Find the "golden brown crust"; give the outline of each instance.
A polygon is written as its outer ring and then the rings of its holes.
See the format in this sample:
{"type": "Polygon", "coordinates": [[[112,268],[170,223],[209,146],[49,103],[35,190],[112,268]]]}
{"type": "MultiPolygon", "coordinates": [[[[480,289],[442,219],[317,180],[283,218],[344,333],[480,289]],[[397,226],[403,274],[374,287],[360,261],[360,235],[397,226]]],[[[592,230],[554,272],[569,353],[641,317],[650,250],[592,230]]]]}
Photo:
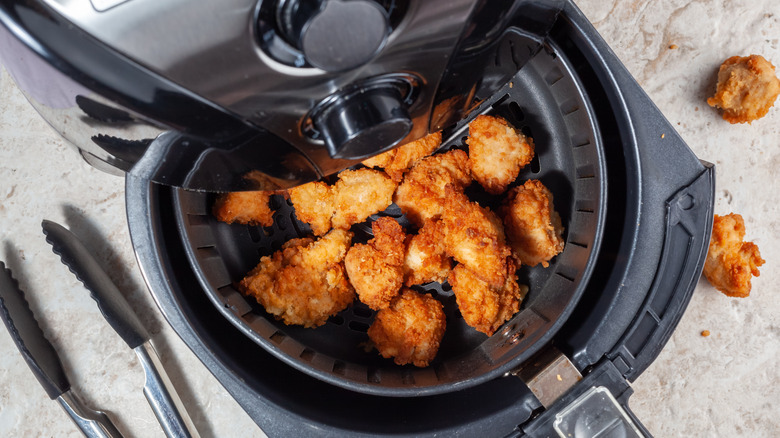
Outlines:
{"type": "Polygon", "coordinates": [[[735,56],[728,59],[720,66],[718,74],[718,82],[715,95],[707,100],[710,106],[723,109],[723,118],[732,124],[739,123],[749,123],[766,115],[780,93],[780,81],[775,73],[775,67],[768,61],[760,55],[751,55],[746,57],[735,56]]]}
{"type": "Polygon", "coordinates": [[[448,214],[443,215],[441,220],[443,229],[445,251],[457,261],[470,269],[473,273],[492,287],[499,287],[506,281],[507,271],[507,259],[511,254],[510,248],[506,245],[504,230],[500,218],[488,208],[482,207],[477,203],[453,197],[448,198],[448,214]]]}
{"type": "Polygon", "coordinates": [[[495,194],[503,193],[506,189],[517,177],[521,169],[532,161],[534,154],[534,145],[532,139],[517,131],[504,118],[479,114],[469,125],[469,135],[466,142],[469,148],[470,169],[473,177],[488,193],[495,194]]]}
{"type": "Polygon", "coordinates": [[[281,249],[270,256],[262,257],[259,263],[238,285],[239,290],[246,295],[254,297],[268,312],[289,325],[301,325],[305,327],[316,327],[325,323],[329,317],[343,310],[354,300],[355,292],[348,280],[344,267],[343,260],[352,238],[352,233],[344,230],[334,230],[316,241],[306,238],[289,240],[281,249]]]}
{"type": "Polygon", "coordinates": [[[331,228],[331,220],[334,208],[333,203],[332,188],[327,184],[321,181],[317,181],[289,189],[288,193],[295,209],[295,214],[298,220],[310,225],[313,234],[317,236],[321,236],[327,233],[331,228]]]}
{"type": "Polygon", "coordinates": [[[331,225],[335,228],[347,229],[354,224],[362,222],[370,216],[379,212],[390,206],[397,184],[383,172],[371,169],[343,170],[339,175],[339,180],[333,185],[334,212],[331,225]]]}
{"type": "Polygon", "coordinates": [[[446,153],[434,155],[421,160],[405,174],[403,181],[395,192],[394,200],[411,222],[420,227],[428,220],[437,219],[444,213],[449,196],[459,196],[465,198],[462,190],[472,182],[468,165],[468,156],[466,152],[461,150],[453,150],[446,153]]]}
{"type": "Polygon", "coordinates": [[[350,281],[357,293],[360,300],[372,309],[377,310],[387,308],[392,300],[398,293],[402,285],[403,275],[404,243],[406,236],[401,226],[393,218],[383,217],[372,223],[374,237],[365,244],[355,244],[348,251],[345,258],[345,267],[350,281]]]}
{"type": "Polygon", "coordinates": [[[396,149],[396,153],[391,163],[384,169],[392,179],[398,182],[402,180],[404,173],[423,158],[429,156],[440,147],[442,139],[442,132],[435,132],[417,140],[404,145],[396,149]]]}
{"type": "Polygon", "coordinates": [[[397,152],[396,148],[387,151],[364,160],[361,164],[367,167],[372,168],[379,168],[383,169],[392,163],[394,157],[397,152]]]}
{"type": "Polygon", "coordinates": [[[273,225],[273,216],[274,212],[269,205],[269,201],[274,192],[270,191],[246,191],[244,192],[237,192],[225,193],[218,196],[213,206],[212,212],[218,220],[229,224],[236,223],[256,226],[258,225],[268,227],[273,225]]]}
{"type": "Polygon", "coordinates": [[[353,225],[364,221],[371,215],[386,209],[392,202],[392,198],[397,184],[383,172],[371,169],[360,169],[356,170],[345,170],[340,173],[338,181],[332,186],[320,181],[310,183],[290,189],[289,195],[295,209],[296,217],[301,221],[307,223],[311,226],[313,234],[320,236],[328,232],[331,228],[348,229],[353,225]]]}
{"type": "Polygon", "coordinates": [[[386,173],[396,182],[400,182],[403,178],[404,173],[408,170],[421,159],[432,154],[441,144],[442,137],[441,132],[435,132],[417,140],[408,143],[379,155],[365,160],[362,164],[368,167],[372,167],[383,168],[386,173]]]}
{"type": "Polygon", "coordinates": [[[498,287],[492,287],[482,280],[471,270],[464,265],[460,264],[455,267],[450,274],[448,279],[456,298],[459,309],[467,324],[473,327],[477,330],[490,336],[506,321],[519,311],[520,304],[528,290],[528,286],[517,284],[516,266],[510,258],[507,268],[508,272],[504,284],[498,287]]]}
{"type": "Polygon", "coordinates": [[[540,263],[545,267],[549,266],[549,261],[564,250],[563,229],[559,214],[554,210],[553,197],[552,193],[538,180],[528,180],[523,185],[513,188],[508,194],[499,211],[502,217],[512,254],[518,264],[534,266],[540,263]]]}
{"type": "Polygon", "coordinates": [[[422,284],[434,281],[444,283],[451,269],[452,263],[451,257],[446,254],[443,238],[443,229],[440,221],[427,221],[415,236],[407,236],[406,251],[403,267],[404,277],[404,285],[408,287],[414,285],[422,284]]]}
{"type": "Polygon", "coordinates": [[[745,230],[744,221],[741,215],[733,213],[725,216],[715,215],[711,239],[704,269],[704,275],[711,284],[727,296],[736,297],[748,297],[751,290],[751,277],[761,275],[758,268],[766,262],[761,258],[758,246],[751,242],[744,242],[745,230]]]}
{"type": "Polygon", "coordinates": [[[381,355],[386,358],[394,358],[395,363],[399,365],[413,364],[418,367],[426,367],[435,357],[446,328],[446,320],[441,303],[431,296],[418,293],[410,289],[403,289],[398,297],[391,303],[389,307],[378,312],[374,321],[368,330],[369,337],[381,355]]]}

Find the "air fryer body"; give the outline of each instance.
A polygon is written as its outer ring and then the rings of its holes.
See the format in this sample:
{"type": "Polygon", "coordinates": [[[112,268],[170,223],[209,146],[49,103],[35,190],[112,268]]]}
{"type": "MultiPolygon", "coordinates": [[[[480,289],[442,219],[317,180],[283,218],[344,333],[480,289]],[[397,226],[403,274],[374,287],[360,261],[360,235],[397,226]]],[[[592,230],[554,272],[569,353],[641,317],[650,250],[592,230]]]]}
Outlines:
{"type": "Polygon", "coordinates": [[[473,106],[502,86],[538,49],[562,5],[562,1],[410,0],[230,0],[215,2],[176,0],[99,1],[95,0],[5,0],[0,3],[2,61],[39,112],[93,164],[104,169],[124,171],[163,184],[208,191],[284,188],[332,174],[365,158],[461,121],[473,106]],[[522,28],[522,41],[507,44],[508,33],[522,28]]]}

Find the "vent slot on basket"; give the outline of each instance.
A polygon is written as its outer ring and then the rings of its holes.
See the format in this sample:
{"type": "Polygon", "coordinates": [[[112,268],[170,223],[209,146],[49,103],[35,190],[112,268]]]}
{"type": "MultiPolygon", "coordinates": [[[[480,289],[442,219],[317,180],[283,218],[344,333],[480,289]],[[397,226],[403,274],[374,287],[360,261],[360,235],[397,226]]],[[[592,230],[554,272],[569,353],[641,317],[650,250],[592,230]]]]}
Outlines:
{"type": "Polygon", "coordinates": [[[365,323],[353,320],[348,323],[348,326],[351,330],[365,333],[368,331],[369,325],[365,323]]]}
{"type": "Polygon", "coordinates": [[[312,350],[308,348],[304,348],[304,350],[300,353],[299,358],[304,361],[307,362],[311,362],[313,359],[316,353],[312,350]]]}
{"type": "Polygon", "coordinates": [[[269,338],[272,341],[277,344],[281,344],[287,337],[283,332],[277,331],[269,338]]]}

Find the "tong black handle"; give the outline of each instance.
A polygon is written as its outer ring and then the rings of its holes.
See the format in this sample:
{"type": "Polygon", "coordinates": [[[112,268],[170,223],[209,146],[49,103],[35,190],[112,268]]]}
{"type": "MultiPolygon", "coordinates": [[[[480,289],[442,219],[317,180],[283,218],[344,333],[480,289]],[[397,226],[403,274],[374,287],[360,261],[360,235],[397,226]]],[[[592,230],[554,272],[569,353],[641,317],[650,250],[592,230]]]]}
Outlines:
{"type": "Polygon", "coordinates": [[[54,253],[60,256],[61,260],[91,293],[91,297],[96,301],[99,309],[106,320],[127,344],[131,348],[136,348],[151,337],[122,294],[91,253],[72,232],[60,225],[51,221],[43,220],[42,226],[47,242],[51,244],[54,253]]]}
{"type": "Polygon", "coordinates": [[[18,283],[4,263],[0,261],[0,316],[5,324],[11,336],[31,370],[51,399],[55,399],[70,389],[70,384],[66,376],[61,362],[54,348],[46,338],[29,306],[24,294],[19,287],[18,283]]]}

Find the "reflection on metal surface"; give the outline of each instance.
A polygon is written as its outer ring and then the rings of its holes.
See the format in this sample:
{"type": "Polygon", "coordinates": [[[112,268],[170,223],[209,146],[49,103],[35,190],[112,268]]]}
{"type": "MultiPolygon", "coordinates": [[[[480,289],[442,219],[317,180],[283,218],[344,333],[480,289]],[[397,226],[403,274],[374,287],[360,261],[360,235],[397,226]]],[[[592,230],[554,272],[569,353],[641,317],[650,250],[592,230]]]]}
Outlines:
{"type": "Polygon", "coordinates": [[[120,438],[123,436],[118,430],[111,420],[104,412],[92,410],[83,404],[70,390],[58,396],[57,400],[72,420],[87,438],[120,438]]]}
{"type": "Polygon", "coordinates": [[[554,429],[561,438],[575,437],[580,438],[643,438],[644,436],[607,388],[603,387],[593,387],[557,414],[554,424],[554,429]]]}
{"type": "MultiPolygon", "coordinates": [[[[520,0],[513,2],[488,2],[484,0],[425,1],[402,0],[364,1],[365,10],[378,13],[386,29],[378,29],[379,44],[346,69],[338,59],[347,48],[317,40],[317,53],[306,53],[302,61],[281,55],[307,51],[306,35],[313,29],[303,28],[300,48],[277,26],[278,10],[288,2],[245,0],[194,2],[186,0],[34,0],[0,6],[0,37],[13,42],[20,53],[8,67],[40,113],[93,163],[139,172],[156,182],[198,190],[220,191],[253,189],[242,176],[250,171],[261,172],[289,187],[334,173],[393,146],[414,140],[463,118],[474,103],[502,86],[541,46],[561,7],[560,1],[520,0]],[[414,77],[412,86],[391,87],[381,93],[367,85],[374,79],[395,75],[414,77]],[[336,96],[344,98],[331,117],[310,117],[317,104],[336,96]],[[135,164],[154,146],[154,156],[164,160],[153,173],[147,159],[142,173],[135,164]],[[35,83],[24,82],[24,74],[35,61],[45,66],[35,83]],[[346,119],[363,121],[357,128],[333,122],[344,114],[346,119]],[[438,104],[458,94],[466,100],[452,106],[438,104]],[[506,29],[527,26],[527,32],[506,34],[506,29]],[[309,135],[311,119],[321,138],[309,135]],[[354,89],[348,100],[340,93],[354,89]]],[[[294,23],[317,21],[329,6],[341,5],[341,0],[311,3],[325,8],[309,17],[288,17],[294,23]]]]}
{"type": "Polygon", "coordinates": [[[167,437],[186,438],[196,438],[200,436],[195,427],[173,385],[165,371],[161,361],[150,341],[146,341],[134,349],[141,363],[145,376],[144,393],[167,437]]]}
{"type": "Polygon", "coordinates": [[[582,376],[569,359],[554,347],[550,346],[524,364],[519,369],[511,373],[523,380],[545,408],[549,407],[559,398],[581,380],[582,376]]]}

